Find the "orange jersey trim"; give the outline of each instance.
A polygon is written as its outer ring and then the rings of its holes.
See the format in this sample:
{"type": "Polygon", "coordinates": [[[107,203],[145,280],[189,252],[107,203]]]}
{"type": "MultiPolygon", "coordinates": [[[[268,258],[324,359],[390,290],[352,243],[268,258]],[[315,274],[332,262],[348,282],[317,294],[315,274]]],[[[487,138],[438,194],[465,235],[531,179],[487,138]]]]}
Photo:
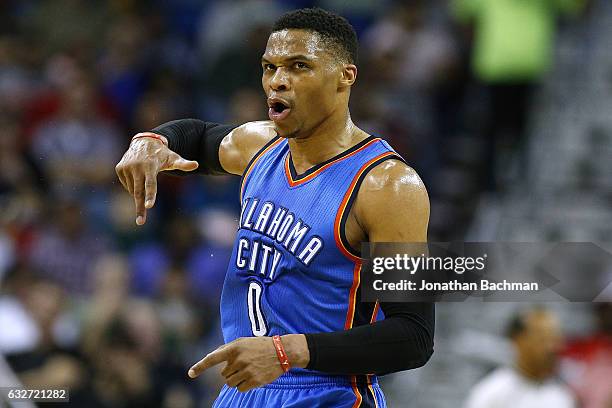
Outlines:
{"type": "Polygon", "coordinates": [[[378,404],[375,393],[368,377],[368,388],[372,394],[375,403],[375,407],[378,408],[378,404]]]}
{"type": "Polygon", "coordinates": [[[346,209],[347,204],[360,177],[363,173],[371,164],[380,159],[389,156],[396,156],[396,152],[389,151],[375,157],[362,166],[358,173],[354,177],[345,195],[337,212],[334,225],[334,239],[339,250],[350,260],[354,262],[361,262],[362,258],[353,255],[344,245],[340,237],[340,230],[342,217],[346,209]]]}
{"type": "Polygon", "coordinates": [[[349,301],[345,323],[345,330],[351,329],[353,324],[354,317],[355,311],[357,290],[359,286],[360,280],[361,262],[356,262],[353,272],[353,282],[349,294],[349,301]]]}
{"type": "Polygon", "coordinates": [[[306,182],[311,180],[323,171],[328,168],[332,165],[345,159],[350,157],[366,148],[372,144],[381,140],[380,138],[375,138],[359,148],[347,155],[343,155],[332,161],[324,165],[312,173],[305,177],[294,181],[289,168],[289,161],[290,153],[288,153],[285,159],[285,173],[290,187],[294,187],[302,184],[306,182]]]}
{"type": "MultiPolygon", "coordinates": [[[[373,397],[375,404],[376,408],[378,408],[378,404],[374,390],[373,390],[371,378],[372,376],[373,375],[369,374],[366,376],[367,380],[368,387],[373,397]]],[[[370,325],[376,321],[377,316],[380,306],[378,299],[375,303],[370,321],[370,325]]]]}
{"type": "Polygon", "coordinates": [[[358,408],[361,406],[362,400],[363,398],[358,389],[356,383],[356,376],[352,376],[351,384],[352,386],[353,392],[354,392],[356,396],[356,400],[352,407],[353,408],[358,408]]]}
{"type": "Polygon", "coordinates": [[[380,305],[378,299],[375,303],[373,310],[373,312],[370,320],[370,324],[374,323],[376,320],[377,315],[379,310],[380,305]]]}

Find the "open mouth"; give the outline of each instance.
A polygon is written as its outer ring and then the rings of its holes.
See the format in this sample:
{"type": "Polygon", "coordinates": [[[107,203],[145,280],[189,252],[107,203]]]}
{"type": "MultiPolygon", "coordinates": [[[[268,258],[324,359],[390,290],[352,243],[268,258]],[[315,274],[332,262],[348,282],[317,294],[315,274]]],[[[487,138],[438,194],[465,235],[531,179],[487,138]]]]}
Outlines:
{"type": "Polygon", "coordinates": [[[277,100],[269,101],[269,118],[276,122],[280,121],[286,118],[289,114],[291,109],[287,103],[283,101],[277,100]]]}
{"type": "Polygon", "coordinates": [[[277,102],[272,105],[272,109],[277,113],[281,113],[286,109],[288,109],[288,107],[284,105],[284,104],[280,102],[277,102]]]}

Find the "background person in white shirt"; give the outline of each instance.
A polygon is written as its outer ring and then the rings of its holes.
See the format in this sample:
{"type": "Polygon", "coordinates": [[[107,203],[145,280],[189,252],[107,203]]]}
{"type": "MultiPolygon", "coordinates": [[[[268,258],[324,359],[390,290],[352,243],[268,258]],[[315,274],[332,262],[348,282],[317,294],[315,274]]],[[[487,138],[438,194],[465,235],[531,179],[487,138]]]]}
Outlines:
{"type": "Polygon", "coordinates": [[[575,408],[575,401],[568,388],[555,377],[559,350],[562,344],[562,336],[559,322],[552,313],[542,308],[535,308],[519,314],[512,319],[508,329],[508,334],[514,346],[516,352],[515,361],[513,367],[500,368],[494,371],[479,382],[472,390],[464,406],[468,408],[575,408]]]}

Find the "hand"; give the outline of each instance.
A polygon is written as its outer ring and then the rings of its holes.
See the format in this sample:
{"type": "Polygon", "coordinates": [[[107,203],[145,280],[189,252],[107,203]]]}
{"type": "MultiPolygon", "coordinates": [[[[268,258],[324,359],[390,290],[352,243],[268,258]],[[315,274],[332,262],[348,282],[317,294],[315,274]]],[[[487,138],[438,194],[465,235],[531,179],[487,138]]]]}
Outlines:
{"type": "MultiPolygon", "coordinates": [[[[249,337],[240,338],[219,347],[190,368],[188,374],[192,378],[196,378],[205,370],[222,362],[227,362],[221,373],[229,387],[236,387],[241,392],[245,392],[257,387],[270,383],[279,377],[283,372],[271,337],[249,337]]],[[[293,334],[280,337],[292,367],[306,367],[309,361],[309,354],[305,336],[300,334],[293,334]]]]}
{"type": "Polygon", "coordinates": [[[143,225],[146,221],[146,210],[152,208],[155,202],[157,190],[157,174],[161,171],[173,170],[190,171],[197,169],[199,162],[186,160],[171,150],[162,142],[153,138],[139,138],[132,142],[120,161],[116,166],[116,172],[123,186],[134,198],[136,210],[136,225],[143,225]]]}

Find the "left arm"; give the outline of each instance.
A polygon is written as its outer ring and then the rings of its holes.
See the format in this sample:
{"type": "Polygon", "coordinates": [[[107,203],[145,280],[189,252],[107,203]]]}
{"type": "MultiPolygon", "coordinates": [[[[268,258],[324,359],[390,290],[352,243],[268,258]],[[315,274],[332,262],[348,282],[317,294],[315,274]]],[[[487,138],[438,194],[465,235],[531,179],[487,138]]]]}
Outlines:
{"type": "MultiPolygon", "coordinates": [[[[325,372],[344,374],[383,374],[421,367],[428,361],[433,352],[433,341],[435,321],[434,305],[430,303],[382,303],[381,308],[386,316],[384,320],[344,331],[329,333],[306,334],[309,351],[309,363],[307,368],[325,372]]],[[[426,242],[429,217],[429,201],[426,189],[416,172],[404,163],[396,160],[389,160],[372,169],[363,182],[351,211],[357,225],[361,227],[369,242],[426,242]]],[[[359,244],[352,247],[359,248],[359,244]]]]}
{"type": "MultiPolygon", "coordinates": [[[[380,303],[386,319],[370,325],[364,325],[347,330],[328,333],[304,334],[290,334],[282,336],[282,341],[292,366],[339,374],[382,374],[420,367],[427,362],[433,351],[434,317],[434,305],[427,303],[380,303]]],[[[389,160],[374,168],[363,181],[349,217],[353,219],[370,242],[426,242],[429,217],[429,201],[425,187],[415,171],[403,163],[396,160],[389,160]]],[[[271,382],[283,374],[271,337],[241,338],[221,346],[194,365],[189,371],[190,378],[196,377],[207,368],[225,361],[226,365],[222,372],[227,384],[243,392],[271,382]]]]}

